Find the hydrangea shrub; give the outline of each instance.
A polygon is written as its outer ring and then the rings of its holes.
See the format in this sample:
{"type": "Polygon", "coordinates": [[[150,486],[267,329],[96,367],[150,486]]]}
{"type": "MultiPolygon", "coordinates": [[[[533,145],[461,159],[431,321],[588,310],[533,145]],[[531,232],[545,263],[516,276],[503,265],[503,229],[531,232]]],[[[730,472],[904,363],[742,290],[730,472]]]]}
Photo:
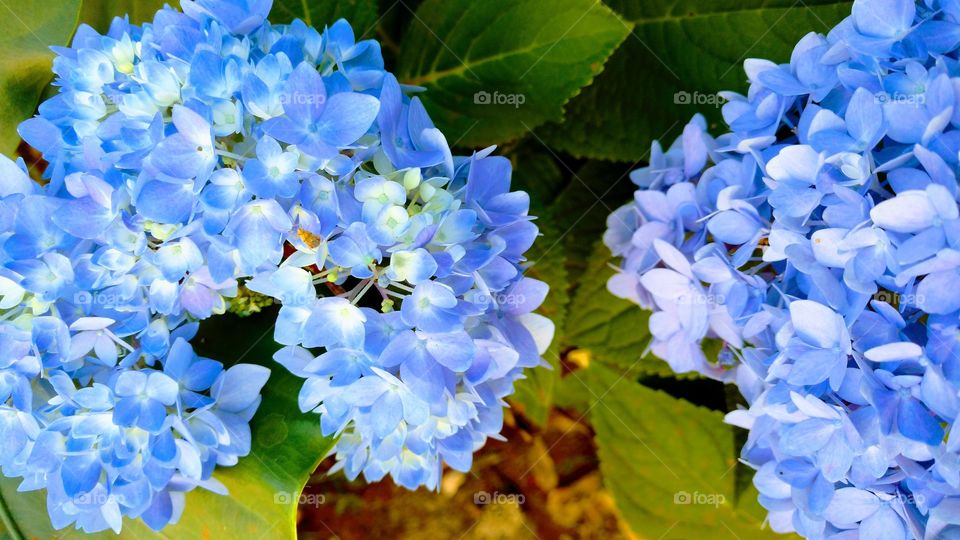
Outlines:
{"type": "Polygon", "coordinates": [[[0,186],[0,339],[3,406],[0,410],[0,465],[5,476],[21,478],[20,491],[46,489],[48,513],[56,529],[72,524],[86,531],[121,530],[123,517],[138,518],[159,531],[184,511],[185,493],[198,487],[224,493],[213,471],[233,465],[250,451],[250,424],[269,376],[267,368],[197,357],[189,343],[202,329],[201,321],[225,313],[238,295],[250,306],[267,297],[280,305],[273,337],[283,347],[274,360],[304,380],[298,399],[303,413],[319,413],[317,430],[336,438],[336,468],[374,482],[388,475],[401,486],[437,489],[442,465],[469,471],[473,452],[502,430],[504,400],[526,368],[538,366],[554,332],[550,320],[533,312],[546,297],[547,284],[524,276],[526,252],[537,236],[526,193],[510,190],[512,164],[487,150],[456,157],[415,94],[387,71],[377,41],[356,41],[351,25],[342,19],[319,31],[297,20],[286,26],[266,21],[272,0],[182,0],[181,11],[167,6],[141,27],[117,17],[104,35],[82,24],[69,47],[55,48],[56,91],[18,131],[48,162],[43,186],[31,181],[22,162],[3,161],[0,186]]]}
{"type": "Polygon", "coordinates": [[[653,311],[649,321],[652,351],[678,372],[695,372],[737,385],[750,407],[730,413],[726,421],[750,430],[741,460],[757,470],[753,480],[772,529],[811,538],[932,539],[960,535],[960,440],[952,431],[958,421],[960,290],[957,286],[960,251],[958,202],[960,3],[952,0],[855,0],[851,14],[826,35],[811,33],[798,42],[788,64],[752,59],[744,64],[750,84],[748,94],[724,93],[723,116],[731,131],[712,138],[702,117],[695,117],[667,150],[654,143],[649,165],[630,175],[638,187],[633,202],[612,213],[603,240],[621,263],[607,286],[612,293],[653,311]],[[721,339],[726,345],[716,359],[703,353],[704,339],[721,339]]]}
{"type": "Polygon", "coordinates": [[[960,535],[958,446],[951,436],[958,412],[956,253],[960,12],[956,0],[760,1],[564,2],[426,2],[400,16],[373,1],[183,0],[177,9],[152,0],[100,3],[67,0],[23,23],[40,0],[24,0],[0,26],[0,47],[13,55],[0,71],[2,82],[30,57],[30,73],[46,72],[44,45],[66,42],[75,13],[99,28],[79,27],[70,46],[52,47],[54,85],[30,121],[43,76],[22,81],[37,91],[3,96],[7,150],[14,130],[46,160],[42,180],[23,163],[0,159],[0,463],[4,478],[0,514],[13,536],[51,536],[54,528],[184,537],[248,530],[250,534],[294,535],[297,491],[325,452],[346,477],[438,490],[446,470],[468,471],[475,451],[500,434],[508,399],[521,429],[535,434],[560,407],[590,416],[603,483],[620,505],[620,516],[640,536],[773,537],[771,530],[816,538],[942,539],[960,535]],[[636,144],[690,111],[712,87],[727,86],[744,52],[790,62],[746,61],[748,91],[722,93],[728,133],[716,136],[717,109],[694,117],[675,144],[640,155],[636,144]],[[634,174],[634,201],[609,215],[603,248],[588,255],[618,190],[617,165],[574,159],[579,155],[650,162],[634,174]],[[748,430],[740,461],[754,469],[750,488],[735,465],[733,427],[722,424],[723,386],[699,376],[735,384],[747,406],[726,415],[728,423],[748,430]],[[229,346],[210,346],[233,324],[238,335],[265,321],[269,325],[229,346]],[[500,157],[489,148],[458,156],[451,148],[507,141],[500,157]],[[140,25],[106,12],[105,5],[131,12],[140,25]],[[649,365],[645,346],[668,363],[649,365]],[[265,344],[240,352],[265,330],[265,344]],[[546,362],[563,368],[523,373],[546,362]],[[376,28],[384,43],[362,39],[376,28]]]}

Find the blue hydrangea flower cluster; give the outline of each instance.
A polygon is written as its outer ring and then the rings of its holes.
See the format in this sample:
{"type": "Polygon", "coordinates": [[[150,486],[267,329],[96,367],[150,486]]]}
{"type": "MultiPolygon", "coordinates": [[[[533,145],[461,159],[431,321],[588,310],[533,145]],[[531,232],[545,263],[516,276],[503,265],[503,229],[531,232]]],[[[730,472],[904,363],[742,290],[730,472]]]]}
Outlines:
{"type": "Polygon", "coordinates": [[[960,221],[957,174],[960,158],[960,2],[953,0],[855,0],[851,14],[826,36],[810,33],[797,44],[788,65],[750,59],[744,64],[751,85],[746,96],[726,92],[722,112],[731,132],[715,138],[707,134],[704,118],[696,117],[667,151],[654,143],[650,165],[634,172],[635,201],[611,214],[604,242],[622,262],[607,286],[615,294],[651,310],[652,350],[679,372],[693,371],[738,384],[750,407],[730,414],[727,421],[751,430],[742,459],[757,470],[754,481],[775,532],[795,531],[808,538],[933,539],[960,535],[960,434],[952,432],[960,418],[960,221]],[[705,357],[701,345],[705,339],[721,339],[726,347],[717,359],[705,357]]]}
{"type": "Polygon", "coordinates": [[[0,326],[0,466],[5,477],[22,477],[19,491],[46,490],[51,523],[58,529],[71,524],[91,533],[109,528],[120,531],[123,517],[140,518],[156,530],[177,519],[184,507],[184,493],[198,487],[221,493],[226,489],[211,476],[217,466],[231,466],[251,450],[250,420],[260,403],[260,391],[270,374],[267,368],[242,363],[226,369],[220,362],[198,357],[188,342],[198,327],[182,308],[168,317],[157,317],[148,300],[149,276],[159,276],[161,266],[155,262],[143,220],[122,212],[126,204],[113,186],[94,174],[76,173],[64,178],[65,195],[32,182],[22,165],[0,157],[0,326]],[[97,231],[78,236],[86,212],[92,207],[117,209],[115,215],[97,231]]]}
{"type": "Polygon", "coordinates": [[[302,411],[319,413],[322,433],[340,438],[333,452],[347,476],[378,480],[389,475],[402,486],[437,488],[442,464],[467,471],[474,451],[501,432],[504,400],[525,368],[537,366],[554,333],[551,321],[532,312],[545,299],[547,285],[524,276],[525,253],[537,236],[526,192],[510,192],[511,162],[488,151],[456,158],[419,101],[386,70],[377,41],[359,41],[343,19],[319,32],[300,21],[280,26],[266,22],[271,0],[182,0],[182,12],[166,7],[142,27],[117,18],[105,36],[83,25],[69,48],[58,49],[54,67],[59,94],[41,104],[38,116],[21,124],[20,133],[49,162],[44,188],[34,188],[22,173],[10,174],[0,221],[11,224],[5,245],[4,318],[16,321],[23,311],[54,314],[53,320],[20,324],[10,338],[28,359],[5,368],[10,413],[1,440],[23,442],[5,475],[24,475],[28,488],[47,487],[55,522],[62,511],[88,530],[119,526],[119,515],[140,516],[157,529],[176,516],[168,499],[143,507],[142,498],[192,482],[210,488],[212,465],[229,465],[249,449],[249,431],[244,431],[266,375],[240,365],[222,373],[213,361],[192,358],[187,341],[196,333],[198,321],[224,313],[241,287],[280,303],[274,338],[283,346],[274,359],[305,380],[299,397],[302,411]],[[118,457],[106,449],[77,462],[71,457],[92,447],[105,428],[56,421],[57,444],[35,444],[38,429],[23,393],[39,382],[58,380],[50,406],[60,415],[104,418],[140,430],[108,438],[118,457]],[[140,476],[150,488],[130,501],[109,499],[140,476]],[[29,448],[61,448],[70,458],[33,457],[29,448]],[[63,502],[79,493],[98,495],[89,508],[63,502]],[[47,473],[56,462],[65,472],[62,488],[47,473]],[[63,382],[48,375],[48,365],[66,365],[63,382]]]}

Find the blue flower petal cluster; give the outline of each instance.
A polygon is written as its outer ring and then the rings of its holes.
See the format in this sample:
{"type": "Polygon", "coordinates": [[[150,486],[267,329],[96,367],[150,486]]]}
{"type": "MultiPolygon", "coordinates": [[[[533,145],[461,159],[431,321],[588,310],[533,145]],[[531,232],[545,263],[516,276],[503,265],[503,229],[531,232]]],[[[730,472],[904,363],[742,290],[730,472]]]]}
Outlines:
{"type": "Polygon", "coordinates": [[[227,369],[219,362],[197,356],[188,341],[197,331],[196,321],[181,309],[175,317],[158,316],[151,308],[144,277],[161,275],[160,251],[153,253],[142,220],[125,213],[113,187],[97,176],[74,172],[63,179],[68,195],[59,196],[30,180],[23,165],[0,157],[0,263],[0,448],[0,466],[5,477],[21,478],[19,491],[46,490],[48,512],[56,529],[72,524],[86,531],[121,530],[123,517],[139,518],[156,530],[177,519],[184,508],[184,493],[199,487],[221,493],[227,491],[212,475],[217,466],[231,466],[251,450],[249,421],[261,402],[260,391],[269,376],[268,368],[240,363],[227,369]],[[115,213],[100,226],[100,211],[115,213]]]}
{"type": "Polygon", "coordinates": [[[751,430],[742,459],[757,470],[754,480],[772,529],[813,538],[929,539],[954,537],[960,530],[960,437],[953,430],[960,420],[960,287],[960,218],[957,175],[960,159],[960,2],[953,0],[855,0],[851,15],[825,36],[810,33],[798,43],[788,64],[749,59],[744,65],[751,85],[746,96],[726,92],[722,113],[731,131],[716,138],[708,135],[704,118],[697,116],[666,151],[655,142],[649,166],[634,172],[635,201],[611,214],[604,242],[622,262],[607,286],[613,293],[654,311],[649,322],[653,351],[679,372],[694,371],[738,385],[750,407],[730,414],[727,421],[751,430]],[[717,360],[706,357],[701,347],[705,339],[721,339],[726,347],[717,360]]]}
{"type": "MultiPolygon", "coordinates": [[[[278,26],[265,21],[270,0],[183,0],[183,12],[167,7],[141,27],[117,18],[104,36],[83,25],[69,48],[58,49],[54,67],[59,94],[41,104],[38,116],[23,123],[19,133],[49,161],[42,197],[17,195],[4,254],[13,296],[22,288],[40,303],[74,296],[76,282],[92,301],[56,311],[95,359],[87,364],[117,365],[132,372],[111,378],[106,400],[118,424],[153,434],[166,407],[178,410],[188,434],[175,437],[177,456],[188,439],[204,466],[198,478],[210,485],[207,463],[230,465],[249,448],[249,441],[229,440],[255,409],[241,397],[258,393],[263,381],[248,368],[225,370],[219,383],[210,360],[198,359],[196,368],[182,363],[183,348],[201,320],[224,313],[241,287],[280,303],[274,338],[283,346],[274,359],[303,379],[301,410],[318,413],[321,432],[340,439],[333,451],[347,476],[378,480],[389,475],[402,486],[438,488],[442,464],[467,471],[474,451],[501,432],[504,400],[526,368],[538,366],[554,332],[552,322],[534,312],[547,294],[547,285],[524,276],[525,253],[538,235],[525,192],[510,192],[511,163],[488,150],[456,158],[419,101],[385,69],[378,42],[358,40],[343,19],[319,32],[300,21],[278,26]],[[118,361],[107,345],[113,335],[133,348],[118,361]],[[72,316],[110,322],[106,328],[74,327],[72,316]],[[162,361],[141,366],[133,352],[162,361]]],[[[82,365],[73,377],[85,388],[95,380],[82,365]]],[[[43,334],[48,349],[59,345],[62,333],[43,334]]],[[[170,519],[170,512],[150,524],[160,527],[170,519]]],[[[125,516],[147,515],[120,505],[125,516]]],[[[19,175],[11,190],[28,182],[19,175]]]]}

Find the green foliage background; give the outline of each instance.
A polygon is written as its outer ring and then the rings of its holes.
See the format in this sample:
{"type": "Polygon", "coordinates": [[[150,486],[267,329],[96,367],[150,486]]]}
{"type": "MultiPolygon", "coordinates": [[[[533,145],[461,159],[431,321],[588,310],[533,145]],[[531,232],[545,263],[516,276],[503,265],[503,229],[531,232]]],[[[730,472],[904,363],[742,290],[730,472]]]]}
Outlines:
{"type": "MultiPolygon", "coordinates": [[[[534,425],[543,424],[554,407],[578,411],[592,423],[605,485],[613,494],[624,519],[639,537],[770,538],[748,477],[737,461],[738,435],[722,421],[724,391],[717,382],[676,380],[665,363],[647,354],[646,312],[605,292],[605,281],[612,273],[610,255],[600,242],[607,216],[633,195],[628,173],[645,162],[652,140],[673,141],[689,117],[700,111],[719,132],[720,107],[677,96],[714,96],[718,90],[746,91],[741,64],[749,56],[787,62],[794,43],[809,31],[825,32],[850,11],[849,0],[488,0],[275,0],[271,20],[284,23],[299,17],[319,29],[343,16],[351,22],[359,38],[380,39],[388,65],[404,83],[426,87],[423,101],[448,140],[462,152],[494,143],[515,163],[515,186],[529,191],[542,236],[529,255],[529,274],[551,284],[551,295],[541,311],[555,321],[558,335],[546,358],[554,369],[536,369],[519,385],[511,404],[534,425]],[[682,494],[713,494],[716,505],[684,504],[682,494]],[[498,104],[495,96],[513,96],[512,102],[498,104]]],[[[123,538],[218,538],[233,535],[255,538],[293,538],[296,534],[296,506],[301,490],[334,441],[320,437],[316,417],[300,415],[296,402],[300,381],[276,365],[253,424],[254,451],[236,467],[218,471],[216,476],[231,490],[230,498],[193,491],[181,522],[158,536],[132,520],[124,524],[123,538]]],[[[32,115],[51,78],[49,46],[67,44],[79,21],[106,32],[114,15],[128,13],[132,22],[148,21],[163,0],[20,0],[0,3],[0,143],[10,156],[19,144],[15,125],[32,115]]],[[[230,363],[242,360],[270,366],[274,347],[269,315],[243,319],[225,316],[203,324],[200,352],[230,363]]],[[[16,493],[17,481],[0,481],[0,509],[7,538],[75,538],[81,533],[50,530],[43,493],[16,493]]]]}

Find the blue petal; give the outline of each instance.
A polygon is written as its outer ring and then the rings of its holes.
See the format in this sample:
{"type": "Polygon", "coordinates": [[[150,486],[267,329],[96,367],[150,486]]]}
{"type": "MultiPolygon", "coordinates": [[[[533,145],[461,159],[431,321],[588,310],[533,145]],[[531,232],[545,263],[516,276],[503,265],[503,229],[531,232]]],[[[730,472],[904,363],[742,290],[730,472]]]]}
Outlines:
{"type": "Polygon", "coordinates": [[[326,143],[338,147],[344,147],[352,144],[368,131],[376,118],[379,107],[379,101],[371,95],[352,93],[340,93],[329,97],[322,117],[316,126],[317,133],[326,143]]]}
{"type": "Polygon", "coordinates": [[[158,181],[150,181],[143,185],[137,194],[136,205],[138,213],[146,219],[160,223],[172,224],[185,222],[191,214],[195,200],[191,182],[173,183],[158,181]]]}
{"type": "Polygon", "coordinates": [[[912,190],[899,193],[896,197],[880,203],[870,211],[870,217],[877,226],[893,232],[910,233],[919,232],[932,226],[937,218],[936,209],[930,201],[925,191],[912,190]]]}
{"type": "Polygon", "coordinates": [[[68,496],[73,497],[89,492],[96,486],[100,478],[102,467],[98,455],[94,453],[85,453],[77,455],[69,455],[65,457],[60,472],[64,490],[68,496]]]}
{"type": "Polygon", "coordinates": [[[258,400],[260,396],[260,392],[270,376],[270,370],[262,366],[250,364],[239,364],[225,370],[217,386],[220,392],[215,394],[218,408],[225,411],[239,413],[245,410],[258,400]]]}
{"type": "Polygon", "coordinates": [[[908,397],[901,399],[897,411],[897,425],[901,434],[910,439],[932,445],[938,445],[944,440],[944,430],[937,417],[917,400],[908,397]]]}
{"type": "Polygon", "coordinates": [[[903,521],[893,509],[889,505],[885,505],[872,515],[862,521],[859,532],[861,538],[866,538],[878,540],[905,540],[907,537],[906,530],[903,521]]]}

